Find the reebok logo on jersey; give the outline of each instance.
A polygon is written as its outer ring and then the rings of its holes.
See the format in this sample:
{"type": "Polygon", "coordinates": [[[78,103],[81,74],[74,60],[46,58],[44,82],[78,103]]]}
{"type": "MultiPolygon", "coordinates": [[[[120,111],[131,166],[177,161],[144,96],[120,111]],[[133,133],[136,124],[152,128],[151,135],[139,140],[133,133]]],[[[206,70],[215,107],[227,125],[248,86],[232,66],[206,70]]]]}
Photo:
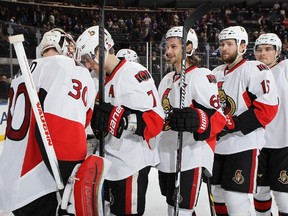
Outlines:
{"type": "Polygon", "coordinates": [[[141,71],[136,74],[135,77],[138,81],[140,84],[142,81],[146,81],[151,78],[151,77],[150,73],[146,70],[142,71],[141,71]]]}

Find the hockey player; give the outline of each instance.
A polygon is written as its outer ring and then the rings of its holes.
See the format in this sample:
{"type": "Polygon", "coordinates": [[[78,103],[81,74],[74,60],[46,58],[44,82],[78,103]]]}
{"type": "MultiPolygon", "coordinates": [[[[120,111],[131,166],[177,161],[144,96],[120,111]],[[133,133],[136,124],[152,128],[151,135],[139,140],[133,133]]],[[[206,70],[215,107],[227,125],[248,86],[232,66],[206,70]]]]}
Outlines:
{"type": "MultiPolygon", "coordinates": [[[[114,42],[109,32],[105,29],[105,57],[104,55],[106,77],[105,88],[105,103],[95,105],[91,125],[95,133],[102,132],[107,133],[105,140],[105,157],[112,162],[104,183],[104,192],[105,200],[110,202],[111,213],[117,215],[143,215],[145,208],[145,197],[148,184],[148,175],[151,167],[159,163],[159,157],[157,149],[150,140],[162,131],[164,114],[161,105],[157,90],[150,74],[146,68],[139,64],[127,61],[126,59],[120,60],[115,56],[113,47],[114,42]]],[[[98,71],[99,69],[99,26],[92,26],[84,31],[77,40],[77,46],[82,62],[88,69],[98,71]]]]}
{"type": "Polygon", "coordinates": [[[288,81],[287,73],[288,67],[288,60],[281,61],[280,59],[282,43],[278,36],[273,33],[266,33],[268,34],[263,34],[255,41],[254,51],[256,59],[266,64],[271,69],[276,81],[278,93],[278,96],[280,100],[278,113],[271,123],[266,126],[265,131],[265,135],[266,143],[264,147],[260,152],[258,167],[257,184],[257,192],[254,197],[254,203],[256,211],[256,215],[261,216],[271,216],[271,204],[272,206],[271,189],[273,192],[280,216],[288,215],[288,178],[287,174],[288,170],[288,135],[286,132],[288,125],[287,119],[288,101],[287,91],[288,81]],[[281,130],[274,130],[277,128],[281,128],[281,130]]]}
{"type": "Polygon", "coordinates": [[[134,50],[128,49],[123,49],[119,50],[116,54],[116,58],[117,56],[121,61],[124,57],[127,61],[133,62],[137,62],[137,63],[139,62],[139,58],[137,54],[134,50]]]}
{"type": "Polygon", "coordinates": [[[215,185],[213,193],[214,196],[216,215],[245,216],[249,215],[250,203],[248,193],[254,193],[256,188],[257,158],[259,151],[264,145],[264,128],[276,115],[278,107],[277,90],[274,77],[270,69],[264,64],[258,61],[248,61],[242,57],[247,49],[248,41],[248,36],[246,30],[240,26],[232,26],[222,30],[219,35],[220,51],[221,60],[226,63],[217,67],[213,70],[216,76],[221,105],[227,120],[225,128],[219,135],[219,140],[216,145],[213,171],[212,184],[215,185]]]}
{"type": "Polygon", "coordinates": [[[219,102],[218,91],[215,77],[209,69],[199,67],[200,60],[198,56],[193,54],[198,47],[198,39],[194,30],[190,29],[187,37],[186,52],[187,56],[186,60],[185,99],[184,109],[179,109],[180,103],[180,88],[182,53],[182,26],[177,26],[170,29],[166,34],[166,56],[169,63],[175,66],[176,70],[167,74],[160,83],[158,90],[161,98],[164,111],[166,115],[166,119],[163,131],[156,139],[159,146],[160,158],[160,164],[156,167],[159,171],[159,183],[162,195],[166,196],[166,201],[168,205],[168,216],[174,215],[173,211],[175,198],[175,177],[176,173],[178,132],[183,132],[182,165],[180,183],[180,192],[179,215],[184,216],[188,216],[195,215],[194,208],[196,205],[202,179],[202,168],[206,168],[211,174],[212,170],[213,158],[216,141],[216,134],[222,130],[226,121],[222,113],[219,102]]]}
{"type": "MultiPolygon", "coordinates": [[[[85,128],[90,122],[92,114],[96,93],[93,82],[88,70],[80,66],[76,66],[74,60],[66,56],[66,47],[73,39],[61,29],[53,29],[44,34],[40,44],[36,49],[41,58],[34,60],[31,64],[32,75],[39,98],[40,102],[45,113],[45,117],[59,164],[61,177],[65,185],[75,165],[83,161],[86,156],[86,139],[85,128]]],[[[14,215],[29,216],[35,215],[48,216],[55,216],[58,203],[56,192],[57,190],[55,181],[50,172],[50,166],[35,120],[25,85],[23,76],[21,75],[12,81],[10,90],[8,118],[4,148],[0,160],[0,209],[7,211],[13,211],[14,215]]]]}

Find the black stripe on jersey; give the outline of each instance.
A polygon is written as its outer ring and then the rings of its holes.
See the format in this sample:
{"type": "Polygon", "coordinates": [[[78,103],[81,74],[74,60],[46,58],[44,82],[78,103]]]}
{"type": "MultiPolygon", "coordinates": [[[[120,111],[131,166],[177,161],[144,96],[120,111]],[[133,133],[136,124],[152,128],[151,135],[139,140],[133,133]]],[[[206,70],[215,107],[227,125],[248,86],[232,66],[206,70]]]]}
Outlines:
{"type": "Polygon", "coordinates": [[[246,111],[239,115],[238,118],[240,122],[240,128],[241,132],[245,135],[250,133],[258,128],[263,127],[262,125],[257,118],[254,111],[255,107],[251,107],[246,111]]]}
{"type": "MultiPolygon", "coordinates": [[[[241,132],[245,135],[250,133],[258,128],[263,127],[262,125],[257,118],[254,111],[255,107],[252,105],[249,109],[238,116],[238,117],[240,124],[240,128],[241,132]]],[[[246,90],[250,99],[251,99],[251,103],[253,104],[253,101],[257,98],[256,95],[255,95],[248,91],[248,87],[246,90]]]]}

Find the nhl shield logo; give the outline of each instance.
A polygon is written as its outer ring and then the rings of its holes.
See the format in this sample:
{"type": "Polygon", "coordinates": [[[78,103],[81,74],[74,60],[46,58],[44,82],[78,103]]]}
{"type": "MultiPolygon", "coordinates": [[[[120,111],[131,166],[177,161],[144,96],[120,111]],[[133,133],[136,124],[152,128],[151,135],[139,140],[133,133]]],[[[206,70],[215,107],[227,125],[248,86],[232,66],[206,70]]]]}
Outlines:
{"type": "Polygon", "coordinates": [[[245,179],[244,180],[244,176],[242,174],[242,170],[236,170],[234,177],[232,178],[235,183],[239,184],[243,184],[245,179]]]}
{"type": "Polygon", "coordinates": [[[279,176],[278,181],[282,183],[283,184],[287,185],[288,184],[288,180],[287,171],[286,170],[282,170],[280,173],[280,178],[279,176]]]}

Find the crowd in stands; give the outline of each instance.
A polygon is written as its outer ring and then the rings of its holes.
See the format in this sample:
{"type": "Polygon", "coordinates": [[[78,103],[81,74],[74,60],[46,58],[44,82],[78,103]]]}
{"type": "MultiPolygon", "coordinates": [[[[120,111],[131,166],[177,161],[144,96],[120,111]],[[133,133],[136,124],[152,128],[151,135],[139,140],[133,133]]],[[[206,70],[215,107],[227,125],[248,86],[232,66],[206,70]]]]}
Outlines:
{"type": "MultiPolygon", "coordinates": [[[[99,23],[99,9],[90,5],[86,7],[56,7],[52,5],[21,4],[18,2],[5,4],[2,2],[0,6],[0,39],[1,57],[9,57],[9,51],[1,52],[6,49],[9,45],[7,41],[9,24],[14,29],[13,33],[23,33],[26,39],[25,44],[28,51],[27,56],[31,58],[35,57],[35,48],[39,40],[35,36],[36,32],[42,33],[56,27],[59,27],[72,34],[75,39],[88,27],[99,23]]],[[[217,55],[217,36],[222,29],[230,25],[241,25],[245,27],[249,34],[249,41],[254,42],[259,35],[264,32],[276,32],[284,44],[283,49],[283,53],[288,55],[288,50],[286,50],[288,26],[288,7],[287,3],[279,4],[278,2],[269,8],[263,8],[257,4],[255,7],[244,8],[238,5],[215,8],[213,11],[206,15],[193,26],[198,35],[199,41],[199,52],[206,52],[206,48],[207,42],[210,46],[210,56],[217,55]]],[[[146,56],[146,42],[152,42],[153,51],[158,53],[159,49],[164,33],[172,26],[181,25],[194,9],[192,8],[181,10],[163,10],[159,9],[143,10],[144,9],[133,10],[125,9],[120,5],[118,9],[112,8],[105,10],[105,26],[119,45],[115,49],[130,48],[136,51],[139,56],[146,56]]],[[[247,54],[253,56],[253,51],[247,54]]]]}

